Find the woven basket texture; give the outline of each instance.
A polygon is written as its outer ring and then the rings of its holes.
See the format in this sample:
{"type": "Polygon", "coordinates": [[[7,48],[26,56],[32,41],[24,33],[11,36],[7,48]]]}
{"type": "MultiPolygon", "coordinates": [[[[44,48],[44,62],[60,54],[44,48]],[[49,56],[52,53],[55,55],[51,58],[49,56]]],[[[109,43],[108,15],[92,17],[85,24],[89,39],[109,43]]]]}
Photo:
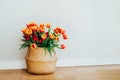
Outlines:
{"type": "Polygon", "coordinates": [[[44,74],[53,73],[54,72],[56,67],[57,57],[55,53],[54,54],[53,52],[51,57],[49,53],[46,49],[46,54],[45,56],[45,52],[43,48],[40,48],[38,47],[34,49],[28,48],[28,49],[27,53],[25,57],[26,62],[27,70],[29,73],[40,74],[44,74]]]}

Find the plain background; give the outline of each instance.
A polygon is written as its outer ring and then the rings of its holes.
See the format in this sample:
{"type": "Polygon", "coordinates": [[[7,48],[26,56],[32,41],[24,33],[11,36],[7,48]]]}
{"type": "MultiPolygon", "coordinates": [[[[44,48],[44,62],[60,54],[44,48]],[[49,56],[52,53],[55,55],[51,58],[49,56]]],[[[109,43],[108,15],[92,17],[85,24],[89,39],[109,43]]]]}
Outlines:
{"type": "Polygon", "coordinates": [[[25,67],[24,58],[27,49],[21,50],[19,50],[19,46],[22,42],[21,41],[22,35],[21,30],[24,26],[25,28],[26,23],[32,22],[41,23],[51,23],[53,27],[57,26],[61,26],[62,28],[66,29],[69,39],[66,41],[62,41],[62,43],[66,44],[67,48],[64,50],[60,50],[56,49],[59,59],[57,65],[58,66],[75,66],[90,65],[94,65],[115,64],[120,64],[120,0],[0,0],[0,69],[15,68],[23,68],[25,67]]]}

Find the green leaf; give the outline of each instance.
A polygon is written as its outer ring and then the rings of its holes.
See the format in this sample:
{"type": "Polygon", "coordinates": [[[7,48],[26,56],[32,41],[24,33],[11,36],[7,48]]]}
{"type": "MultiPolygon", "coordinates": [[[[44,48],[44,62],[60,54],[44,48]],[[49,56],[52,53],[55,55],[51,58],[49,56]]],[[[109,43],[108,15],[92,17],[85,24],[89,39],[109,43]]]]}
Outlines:
{"type": "Polygon", "coordinates": [[[51,47],[47,47],[49,53],[52,58],[52,56],[51,47]]]}
{"type": "Polygon", "coordinates": [[[24,43],[20,45],[21,47],[20,46],[19,50],[22,49],[23,49],[29,46],[29,44],[28,43],[24,43]]]}
{"type": "Polygon", "coordinates": [[[20,39],[24,42],[26,42],[26,40],[24,39],[20,39]]]}
{"type": "Polygon", "coordinates": [[[34,42],[31,34],[30,36],[30,42],[33,43],[34,42]]]}
{"type": "Polygon", "coordinates": [[[51,28],[48,29],[48,34],[50,34],[51,30],[51,28]]]}
{"type": "Polygon", "coordinates": [[[37,33],[38,32],[34,31],[34,34],[37,35],[37,33]]]}
{"type": "Polygon", "coordinates": [[[48,36],[45,41],[44,39],[44,46],[46,47],[49,39],[48,36]]]}
{"type": "Polygon", "coordinates": [[[52,52],[56,54],[55,49],[54,47],[51,47],[52,52]]]}
{"type": "Polygon", "coordinates": [[[45,55],[46,57],[46,52],[47,48],[45,46],[44,48],[45,55]]]}
{"type": "Polygon", "coordinates": [[[24,48],[22,45],[19,49],[19,50],[24,48]]]}
{"type": "Polygon", "coordinates": [[[41,33],[39,32],[38,31],[38,36],[41,37],[41,33]]]}
{"type": "Polygon", "coordinates": [[[58,44],[53,44],[54,47],[58,47],[60,45],[58,44]]]}

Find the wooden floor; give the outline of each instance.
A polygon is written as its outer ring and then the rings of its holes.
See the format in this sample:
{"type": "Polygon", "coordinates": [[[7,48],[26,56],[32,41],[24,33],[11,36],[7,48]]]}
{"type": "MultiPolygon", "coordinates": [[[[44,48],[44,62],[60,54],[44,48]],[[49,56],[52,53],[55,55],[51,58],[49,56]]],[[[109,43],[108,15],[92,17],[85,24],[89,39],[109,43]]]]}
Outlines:
{"type": "Polygon", "coordinates": [[[120,80],[120,65],[112,65],[110,66],[97,66],[81,67],[65,67],[57,68],[55,72],[53,74],[43,75],[37,75],[26,73],[28,72],[24,69],[10,70],[0,70],[0,80],[120,80]]]}

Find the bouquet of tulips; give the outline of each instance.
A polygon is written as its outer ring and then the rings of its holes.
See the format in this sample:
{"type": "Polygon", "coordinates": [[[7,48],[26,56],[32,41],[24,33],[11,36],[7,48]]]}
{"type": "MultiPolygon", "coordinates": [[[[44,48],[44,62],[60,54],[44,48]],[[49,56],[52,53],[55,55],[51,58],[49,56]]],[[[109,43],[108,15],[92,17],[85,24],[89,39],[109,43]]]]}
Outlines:
{"type": "Polygon", "coordinates": [[[21,46],[20,49],[24,48],[29,47],[32,49],[33,49],[37,47],[41,47],[45,49],[45,50],[47,49],[51,55],[51,52],[54,52],[55,54],[55,47],[62,49],[64,49],[66,46],[63,44],[58,44],[60,40],[60,38],[63,38],[65,40],[69,38],[67,36],[65,30],[60,27],[57,27],[53,29],[52,28],[50,24],[43,24],[37,25],[36,23],[32,22],[28,24],[26,24],[26,27],[22,29],[23,37],[23,39],[21,39],[24,43],[19,46],[21,46]]]}

